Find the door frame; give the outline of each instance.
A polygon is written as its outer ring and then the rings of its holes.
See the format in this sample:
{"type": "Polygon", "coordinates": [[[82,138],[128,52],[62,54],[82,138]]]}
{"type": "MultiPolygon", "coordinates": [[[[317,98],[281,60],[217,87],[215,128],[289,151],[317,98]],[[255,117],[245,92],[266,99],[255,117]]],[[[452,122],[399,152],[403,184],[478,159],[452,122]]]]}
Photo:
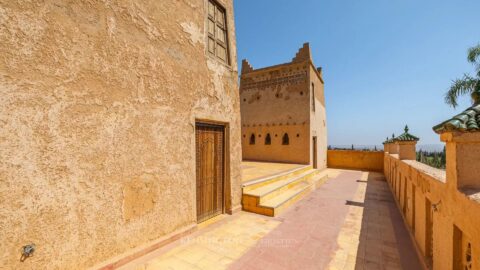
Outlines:
{"type": "MultiPolygon", "coordinates": [[[[194,136],[196,136],[197,125],[202,125],[219,127],[223,128],[223,166],[223,177],[222,190],[223,194],[222,209],[222,214],[229,213],[227,214],[232,214],[231,203],[231,196],[230,167],[230,147],[229,149],[230,141],[230,123],[200,118],[196,118],[194,125],[194,136]]],[[[195,190],[194,195],[195,193],[195,214],[197,208],[196,201],[197,203],[196,192],[197,185],[196,180],[196,166],[195,168],[195,184],[194,186],[195,190]]],[[[195,153],[197,145],[195,141],[194,146],[194,153],[195,153]]],[[[197,215],[194,216],[197,218],[197,215]]]]}

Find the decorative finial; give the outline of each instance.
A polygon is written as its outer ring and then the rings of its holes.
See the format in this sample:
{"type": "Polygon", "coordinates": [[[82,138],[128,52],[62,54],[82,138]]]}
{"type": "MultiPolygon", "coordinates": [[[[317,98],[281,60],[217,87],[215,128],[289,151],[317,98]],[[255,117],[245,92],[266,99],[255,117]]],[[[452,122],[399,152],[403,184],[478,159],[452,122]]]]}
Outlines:
{"type": "Polygon", "coordinates": [[[407,124],[405,127],[405,133],[408,133],[409,129],[407,124]]]}

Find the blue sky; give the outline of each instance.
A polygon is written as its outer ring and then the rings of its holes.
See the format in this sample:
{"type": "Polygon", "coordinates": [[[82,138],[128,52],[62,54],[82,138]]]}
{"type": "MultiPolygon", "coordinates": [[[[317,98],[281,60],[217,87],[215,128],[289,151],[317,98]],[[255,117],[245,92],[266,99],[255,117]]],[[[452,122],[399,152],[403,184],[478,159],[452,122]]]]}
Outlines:
{"type": "Polygon", "coordinates": [[[238,56],[239,60],[246,58],[255,68],[289,62],[304,42],[310,42],[315,65],[323,67],[327,110],[329,145],[379,144],[394,132],[397,136],[402,132],[405,124],[409,125],[411,133],[421,138],[420,144],[431,144],[440,143],[439,136],[432,131],[431,127],[470,106],[470,97],[462,97],[459,108],[455,110],[444,104],[443,97],[452,80],[466,73],[473,73],[473,68],[466,60],[466,50],[480,42],[480,0],[363,0],[234,0],[238,56]]]}

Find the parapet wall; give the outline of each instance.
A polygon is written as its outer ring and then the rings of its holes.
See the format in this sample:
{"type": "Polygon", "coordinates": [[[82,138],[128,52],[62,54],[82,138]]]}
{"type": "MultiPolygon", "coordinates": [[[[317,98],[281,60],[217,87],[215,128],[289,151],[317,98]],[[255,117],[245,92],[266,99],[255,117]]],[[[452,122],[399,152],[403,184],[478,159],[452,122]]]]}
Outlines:
{"type": "Polygon", "coordinates": [[[480,265],[480,207],[479,196],[474,193],[465,194],[461,192],[448,180],[445,171],[431,167],[413,160],[399,160],[398,156],[385,153],[384,158],[385,175],[404,220],[414,239],[421,255],[430,269],[477,269],[480,265]],[[468,263],[472,264],[473,268],[463,268],[468,263]]]}
{"type": "Polygon", "coordinates": [[[384,161],[383,163],[384,153],[382,152],[365,151],[351,150],[328,150],[327,155],[327,167],[332,168],[351,169],[383,172],[384,168],[384,161]]]}

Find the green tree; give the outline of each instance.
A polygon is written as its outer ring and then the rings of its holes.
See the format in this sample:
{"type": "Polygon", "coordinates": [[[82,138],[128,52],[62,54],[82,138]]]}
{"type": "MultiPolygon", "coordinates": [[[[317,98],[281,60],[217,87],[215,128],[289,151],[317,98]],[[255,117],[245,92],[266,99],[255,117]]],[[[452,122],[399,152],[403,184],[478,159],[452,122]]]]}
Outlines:
{"type": "Polygon", "coordinates": [[[471,76],[468,74],[464,74],[463,78],[454,80],[452,85],[448,91],[445,95],[445,102],[454,108],[458,105],[457,100],[459,96],[463,95],[470,94],[472,98],[472,102],[475,104],[480,104],[480,44],[474,47],[473,47],[468,50],[468,62],[472,63],[475,67],[476,72],[475,76],[471,76]]]}

